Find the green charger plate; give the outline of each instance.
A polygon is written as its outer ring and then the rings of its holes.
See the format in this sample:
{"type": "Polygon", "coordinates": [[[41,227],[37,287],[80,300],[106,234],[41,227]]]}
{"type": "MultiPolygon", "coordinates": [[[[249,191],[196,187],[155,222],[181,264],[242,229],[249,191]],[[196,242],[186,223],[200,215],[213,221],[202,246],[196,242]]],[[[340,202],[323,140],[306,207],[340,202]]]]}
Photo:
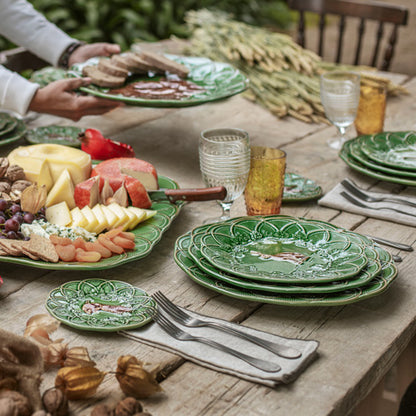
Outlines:
{"type": "Polygon", "coordinates": [[[234,221],[211,226],[200,239],[199,248],[203,256],[215,267],[234,275],[255,280],[264,280],[285,283],[319,283],[345,279],[356,275],[368,263],[362,246],[352,241],[347,234],[311,225],[308,230],[295,218],[276,217],[255,217],[235,219],[234,221]],[[299,261],[291,256],[290,259],[280,257],[280,253],[295,253],[304,256],[299,261]]]}
{"type": "Polygon", "coordinates": [[[19,140],[23,137],[26,132],[27,129],[25,124],[22,120],[18,119],[14,129],[8,133],[0,137],[0,146],[2,146],[15,142],[19,140]]]}
{"type": "Polygon", "coordinates": [[[331,282],[328,284],[287,284],[269,283],[266,281],[254,281],[247,279],[243,279],[218,269],[211,265],[202,255],[197,247],[198,240],[203,234],[204,230],[202,226],[199,233],[191,232],[186,235],[191,241],[189,245],[188,252],[192,259],[199,268],[213,277],[220,280],[235,286],[251,289],[276,293],[330,293],[358,287],[368,282],[376,276],[381,271],[381,264],[378,253],[373,246],[366,246],[365,250],[365,254],[368,259],[367,265],[355,276],[348,280],[331,282]],[[196,241],[196,245],[192,244],[192,240],[196,241]]]}
{"type": "Polygon", "coordinates": [[[189,254],[188,250],[191,240],[188,233],[177,240],[175,246],[175,260],[179,267],[193,280],[197,283],[214,291],[224,295],[243,300],[280,305],[295,306],[336,306],[353,303],[362,300],[375,296],[385,291],[394,280],[397,275],[397,269],[388,253],[376,246],[378,252],[382,263],[382,271],[368,283],[359,287],[340,292],[332,293],[312,294],[296,294],[270,293],[263,291],[246,289],[241,287],[237,287],[226,282],[216,279],[198,267],[189,254]]]}
{"type": "MultiPolygon", "coordinates": [[[[116,94],[112,94],[111,89],[91,85],[86,87],[81,87],[80,90],[89,94],[100,97],[124,102],[133,105],[155,107],[181,107],[197,105],[229,97],[242,92],[248,87],[249,81],[240,71],[228,63],[214,62],[207,58],[166,55],[167,57],[188,67],[191,71],[186,79],[202,87],[206,90],[180,100],[168,99],[163,100],[128,97],[116,94]]],[[[74,76],[78,77],[82,75],[82,67],[89,65],[97,65],[99,58],[95,57],[90,59],[83,63],[74,65],[68,73],[69,76],[74,76]]],[[[157,77],[132,76],[127,79],[128,84],[134,82],[145,80],[157,79],[157,77]]]]}
{"type": "Polygon", "coordinates": [[[403,131],[401,132],[384,132],[371,135],[361,136],[359,139],[362,150],[368,158],[380,164],[398,169],[416,171],[416,133],[411,131],[403,131]]]}
{"type": "Polygon", "coordinates": [[[89,279],[80,281],[70,281],[51,291],[46,301],[45,307],[52,316],[66,325],[83,330],[111,332],[136,328],[144,325],[151,320],[152,312],[157,306],[154,300],[143,290],[121,281],[102,279],[89,279]],[[97,303],[101,305],[121,306],[129,309],[121,313],[101,310],[91,313],[84,311],[83,306],[87,303],[97,303]]]}
{"type": "MultiPolygon", "coordinates": [[[[173,220],[175,219],[184,203],[179,201],[175,204],[165,201],[153,202],[151,209],[158,211],[153,217],[141,223],[132,231],[135,235],[135,249],[119,255],[114,255],[108,258],[93,263],[71,262],[64,262],[52,263],[39,260],[34,260],[24,257],[0,256],[0,262],[5,262],[24,265],[39,268],[51,270],[63,270],[67,271],[74,270],[99,270],[108,269],[120,266],[129,262],[138,260],[148,255],[154,247],[161,239],[163,234],[170,226],[173,220]]],[[[160,188],[178,189],[178,184],[171,179],[163,176],[158,177],[160,188]]]]}
{"type": "Polygon", "coordinates": [[[32,129],[27,131],[25,137],[26,141],[32,144],[37,144],[50,143],[64,145],[77,148],[81,147],[81,141],[78,135],[83,132],[85,129],[74,126],[68,126],[50,125],[48,126],[40,127],[32,129]]]}
{"type": "Polygon", "coordinates": [[[318,185],[313,180],[305,178],[301,175],[294,173],[285,173],[283,195],[282,202],[297,202],[306,201],[318,198],[322,195],[322,188],[318,185]]]}

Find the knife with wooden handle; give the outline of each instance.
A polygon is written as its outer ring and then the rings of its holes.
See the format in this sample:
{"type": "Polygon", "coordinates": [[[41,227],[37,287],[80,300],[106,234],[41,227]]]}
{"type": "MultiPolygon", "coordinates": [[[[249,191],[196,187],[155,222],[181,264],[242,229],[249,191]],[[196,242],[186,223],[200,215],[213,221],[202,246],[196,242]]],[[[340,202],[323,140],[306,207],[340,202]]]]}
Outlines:
{"type": "Polygon", "coordinates": [[[185,202],[198,201],[221,200],[225,199],[227,193],[225,187],[221,186],[216,187],[202,188],[176,189],[163,189],[148,191],[150,198],[154,201],[160,201],[167,200],[173,203],[177,201],[187,201],[185,202]]]}

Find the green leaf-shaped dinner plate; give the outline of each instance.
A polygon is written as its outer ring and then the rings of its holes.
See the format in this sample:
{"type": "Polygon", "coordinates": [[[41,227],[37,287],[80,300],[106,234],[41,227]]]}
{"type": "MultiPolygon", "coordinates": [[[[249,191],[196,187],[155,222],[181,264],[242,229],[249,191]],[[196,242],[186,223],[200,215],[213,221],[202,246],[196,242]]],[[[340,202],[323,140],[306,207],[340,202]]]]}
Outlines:
{"type": "MultiPolygon", "coordinates": [[[[192,82],[204,88],[204,90],[188,97],[181,99],[149,99],[123,96],[118,94],[113,94],[109,88],[104,88],[92,85],[79,88],[83,92],[100,97],[124,102],[128,104],[134,105],[156,107],[180,107],[197,105],[217,100],[226,98],[244,91],[248,86],[249,81],[240,71],[228,63],[214,62],[207,58],[166,55],[167,57],[187,66],[190,70],[187,80],[192,82]]],[[[95,57],[81,64],[74,65],[68,73],[69,76],[81,76],[83,67],[89,65],[96,65],[99,58],[95,57]]],[[[127,84],[138,81],[159,79],[157,76],[132,76],[127,79],[127,84]]]]}
{"type": "Polygon", "coordinates": [[[46,301],[46,308],[52,316],[66,325],[83,330],[110,332],[135,328],[142,326],[149,322],[157,303],[143,290],[121,281],[102,279],[88,279],[80,281],[70,281],[51,291],[46,301]]]}
{"type": "Polygon", "coordinates": [[[85,129],[74,126],[68,126],[50,125],[48,126],[40,127],[29,130],[26,133],[25,138],[29,143],[34,144],[50,143],[64,145],[74,147],[81,147],[81,141],[78,135],[83,132],[85,129]]]}
{"type": "Polygon", "coordinates": [[[301,175],[294,173],[285,173],[283,195],[282,202],[296,202],[305,201],[318,198],[322,195],[322,188],[318,185],[313,180],[305,178],[301,175]]]}
{"type": "MultiPolygon", "coordinates": [[[[135,249],[119,255],[114,255],[108,258],[93,263],[71,262],[65,262],[51,263],[39,260],[34,260],[24,257],[0,256],[0,262],[6,262],[24,265],[51,270],[100,270],[113,268],[144,257],[148,255],[154,247],[161,239],[163,234],[169,227],[178,214],[181,207],[184,203],[179,201],[175,204],[165,201],[153,202],[151,209],[158,211],[155,216],[140,224],[132,231],[135,235],[135,249]]],[[[159,186],[163,188],[178,189],[178,184],[171,179],[163,176],[159,176],[159,186]]]]}
{"type": "Polygon", "coordinates": [[[333,293],[295,293],[291,294],[281,293],[274,293],[235,286],[223,280],[216,279],[198,267],[189,254],[188,250],[191,243],[191,239],[189,233],[177,239],[175,246],[175,260],[179,267],[193,280],[197,283],[214,291],[225,295],[243,300],[281,305],[294,306],[335,306],[353,303],[362,300],[375,296],[385,291],[393,281],[397,274],[397,270],[391,257],[387,252],[377,246],[375,247],[378,253],[382,263],[382,269],[377,276],[367,283],[359,287],[333,293]]]}
{"type": "Polygon", "coordinates": [[[186,236],[191,240],[188,251],[192,259],[199,268],[213,277],[217,279],[238,287],[276,293],[328,293],[342,291],[361,286],[375,277],[381,271],[381,264],[378,253],[372,243],[365,247],[365,254],[368,259],[367,265],[355,276],[348,280],[331,282],[327,284],[297,284],[297,282],[290,284],[269,283],[268,281],[256,281],[238,277],[216,268],[203,257],[197,246],[198,240],[209,226],[201,227],[198,232],[193,231],[186,236]],[[192,244],[193,240],[197,244],[192,244]]]}
{"type": "Polygon", "coordinates": [[[286,283],[319,283],[345,279],[357,275],[362,268],[366,266],[368,260],[361,245],[351,241],[348,234],[311,225],[306,229],[301,222],[294,218],[277,217],[254,217],[237,219],[229,223],[221,223],[210,227],[200,239],[200,252],[215,267],[234,275],[255,280],[263,280],[286,283]]]}
{"type": "Polygon", "coordinates": [[[351,140],[344,143],[342,148],[339,153],[340,158],[350,167],[355,170],[361,173],[370,177],[389,182],[410,186],[416,186],[416,179],[409,177],[398,176],[391,173],[387,173],[382,171],[373,169],[357,160],[355,157],[353,157],[350,151],[350,144],[351,140]]]}
{"type": "Polygon", "coordinates": [[[66,78],[67,72],[65,69],[58,68],[50,66],[45,67],[33,72],[30,78],[31,81],[38,84],[42,87],[47,85],[52,82],[66,78]]]}
{"type": "Polygon", "coordinates": [[[10,131],[4,135],[0,136],[0,146],[3,146],[17,141],[23,137],[26,132],[26,127],[25,123],[21,120],[20,119],[16,119],[16,124],[14,128],[10,131]]]}
{"type": "Polygon", "coordinates": [[[416,171],[416,133],[411,131],[403,131],[401,132],[385,132],[372,135],[366,135],[359,138],[362,150],[368,158],[380,164],[398,169],[416,171]]]}

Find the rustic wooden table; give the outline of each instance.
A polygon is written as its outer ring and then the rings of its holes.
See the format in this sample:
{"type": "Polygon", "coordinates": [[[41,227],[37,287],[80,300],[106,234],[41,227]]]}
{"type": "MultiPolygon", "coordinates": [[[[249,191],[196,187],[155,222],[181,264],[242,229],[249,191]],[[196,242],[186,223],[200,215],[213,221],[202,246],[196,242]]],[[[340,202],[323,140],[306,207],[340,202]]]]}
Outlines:
{"type": "MultiPolygon", "coordinates": [[[[94,277],[123,280],[152,293],[159,289],[177,303],[190,309],[284,336],[320,341],[319,356],[294,383],[272,389],[200,367],[171,354],[122,337],[116,334],[79,331],[62,325],[52,337],[62,338],[72,346],[86,346],[101,370],[114,370],[119,355],[131,354],[148,363],[159,364],[164,392],[144,401],[145,408],[154,415],[320,415],[383,414],[374,410],[381,402],[382,381],[394,364],[400,371],[402,358],[416,333],[416,281],[414,276],[415,254],[388,249],[403,257],[396,282],[382,295],[346,306],[328,307],[295,307],[264,305],[243,301],[220,295],[196,284],[174,263],[173,254],[175,239],[220,211],[215,201],[187,204],[153,251],[145,258],[118,268],[94,272],[49,271],[2,263],[0,269],[4,284],[0,290],[0,326],[21,335],[30,316],[46,312],[44,304],[49,291],[68,281],[94,277]]],[[[213,127],[239,127],[249,131],[251,143],[278,147],[287,151],[287,171],[300,173],[318,182],[326,193],[342,179],[348,177],[363,185],[375,185],[375,189],[415,192],[395,184],[381,183],[352,171],[325,142],[335,131],[334,126],[310,125],[292,119],[278,120],[261,107],[236,96],[229,99],[200,106],[178,109],[157,109],[126,106],[102,117],[85,117],[77,125],[100,129],[106,136],[132,144],[138,157],[152,162],[161,174],[173,178],[183,187],[203,186],[198,165],[198,137],[201,130],[213,127]]],[[[410,244],[415,242],[415,230],[411,227],[367,218],[322,207],[314,201],[283,206],[282,213],[327,221],[358,232],[387,237],[410,244]]],[[[393,80],[403,84],[409,89],[410,95],[388,99],[386,130],[416,130],[416,81],[397,74],[393,80]]],[[[71,415],[89,415],[92,407],[100,401],[114,403],[123,396],[114,377],[107,377],[94,398],[87,401],[71,402],[71,415]]],[[[405,363],[405,378],[389,376],[389,393],[399,397],[404,387],[415,374],[409,357],[405,363]]],[[[29,127],[51,124],[74,124],[67,120],[44,115],[29,123],[29,127]]],[[[232,209],[233,216],[245,215],[244,201],[240,198],[232,209]]],[[[45,374],[42,388],[52,387],[56,371],[50,371],[45,374]]],[[[7,155],[11,147],[1,147],[0,155],[7,155]]]]}

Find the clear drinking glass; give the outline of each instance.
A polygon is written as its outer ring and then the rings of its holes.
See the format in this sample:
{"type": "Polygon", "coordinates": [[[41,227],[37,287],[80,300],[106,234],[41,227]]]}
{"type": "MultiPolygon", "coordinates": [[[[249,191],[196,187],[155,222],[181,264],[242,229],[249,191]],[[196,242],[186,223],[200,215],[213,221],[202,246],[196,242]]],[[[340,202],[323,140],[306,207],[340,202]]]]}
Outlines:
{"type": "Polygon", "coordinates": [[[223,211],[221,217],[207,220],[206,222],[214,222],[223,221],[230,218],[230,210],[233,203],[244,191],[246,185],[250,167],[250,152],[249,137],[247,132],[243,130],[234,128],[222,128],[220,129],[210,129],[202,131],[199,140],[199,152],[200,168],[205,185],[209,187],[218,186],[224,186],[227,191],[227,195],[225,199],[221,201],[216,201],[221,205],[223,211]]]}
{"type": "Polygon", "coordinates": [[[353,72],[334,71],[323,74],[320,79],[320,90],[321,100],[328,120],[338,128],[338,137],[328,140],[328,145],[332,148],[337,149],[341,148],[346,139],[346,129],[355,121],[360,95],[360,75],[353,72]]]}

